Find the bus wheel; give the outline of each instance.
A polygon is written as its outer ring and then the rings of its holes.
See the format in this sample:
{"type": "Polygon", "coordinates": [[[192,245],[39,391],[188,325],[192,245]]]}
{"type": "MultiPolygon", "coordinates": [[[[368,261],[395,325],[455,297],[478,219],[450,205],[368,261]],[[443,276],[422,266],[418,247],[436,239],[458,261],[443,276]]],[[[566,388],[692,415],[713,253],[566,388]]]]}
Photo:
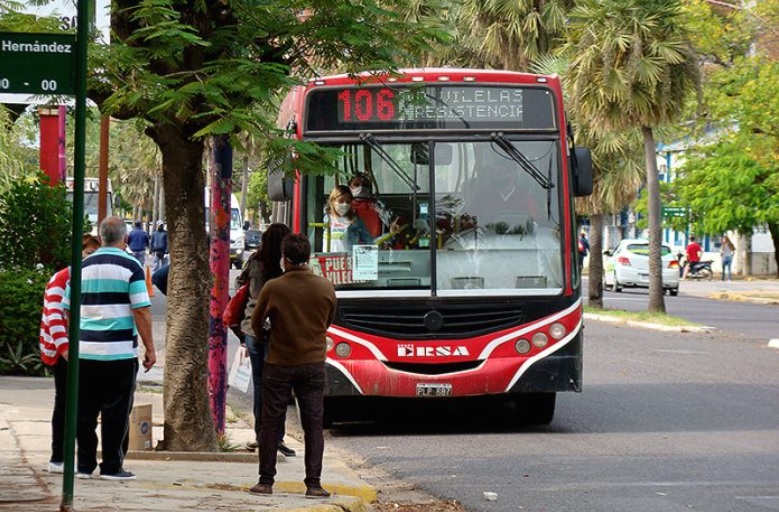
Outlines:
{"type": "Polygon", "coordinates": [[[524,394],[516,398],[515,405],[519,422],[526,425],[546,425],[551,423],[554,416],[556,401],[556,393],[551,392],[547,393],[530,393],[524,394]]]}

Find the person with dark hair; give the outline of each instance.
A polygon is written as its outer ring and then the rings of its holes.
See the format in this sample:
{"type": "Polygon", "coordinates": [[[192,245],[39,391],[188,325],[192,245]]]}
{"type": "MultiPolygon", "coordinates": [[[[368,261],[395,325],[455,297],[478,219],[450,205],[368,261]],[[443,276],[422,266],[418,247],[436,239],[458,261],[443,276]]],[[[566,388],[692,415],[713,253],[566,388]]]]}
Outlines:
{"type": "Polygon", "coordinates": [[[263,378],[263,404],[259,448],[259,482],[249,490],[253,494],[271,495],[276,473],[276,459],[275,454],[278,431],[282,428],[285,412],[293,391],[299,406],[301,423],[304,431],[306,498],[327,498],[331,494],[321,486],[322,463],[324,450],[323,417],[325,380],[326,332],[335,317],[336,303],[335,291],[331,282],[312,273],[307,267],[311,252],[311,247],[306,235],[290,234],[283,239],[282,246],[284,275],[266,283],[261,292],[251,317],[251,325],[255,332],[259,332],[267,319],[271,325],[263,378]]]}
{"type": "MultiPolygon", "coordinates": [[[[45,288],[43,308],[39,339],[40,353],[42,362],[50,368],[54,376],[55,389],[54,404],[51,423],[52,427],[52,451],[48,467],[50,473],[62,473],[64,469],[64,442],[65,414],[67,386],[67,374],[69,345],[67,323],[63,309],[62,301],[65,290],[70,280],[71,267],[66,267],[53,275],[45,288]]],[[[82,238],[82,259],[86,258],[100,248],[100,242],[98,238],[90,234],[84,234],[82,238]]]]}
{"type": "Polygon", "coordinates": [[[686,248],[686,263],[682,277],[682,280],[686,279],[688,272],[699,262],[700,262],[703,251],[701,247],[697,242],[695,236],[690,236],[690,242],[686,248]]]}
{"type": "Polygon", "coordinates": [[[168,249],[168,235],[165,230],[164,223],[161,219],[156,222],[156,230],[153,232],[150,243],[153,256],[152,265],[152,272],[155,272],[161,268],[166,264],[168,249]]]}
{"type": "MultiPolygon", "coordinates": [[[[266,340],[262,339],[262,331],[256,331],[252,328],[251,319],[259,294],[265,284],[272,279],[281,276],[283,272],[280,265],[282,240],[291,231],[286,225],[279,223],[274,223],[263,233],[261,247],[249,259],[244,270],[237,279],[236,289],[248,281],[249,285],[249,298],[246,306],[244,318],[241,324],[240,328],[244,338],[244,344],[248,352],[252,368],[252,372],[254,396],[253,409],[254,416],[255,440],[247,443],[247,448],[251,450],[257,449],[260,431],[262,404],[262,388],[263,370],[267,344],[266,340]]],[[[285,430],[282,426],[278,433],[277,444],[278,451],[286,456],[296,456],[295,451],[287,446],[283,441],[285,430]]]]}
{"type": "Polygon", "coordinates": [[[372,193],[372,188],[371,181],[367,174],[361,173],[357,173],[349,182],[349,188],[353,197],[352,208],[360,219],[362,220],[371,236],[375,238],[381,235],[382,231],[382,224],[389,226],[389,214],[372,193]]]}
{"type": "Polygon", "coordinates": [[[134,227],[130,233],[129,232],[127,243],[133,256],[138,260],[142,267],[145,265],[146,259],[146,250],[149,246],[150,238],[147,232],[142,229],[142,224],[140,220],[136,220],[134,223],[134,227]]]}
{"type": "MultiPolygon", "coordinates": [[[[123,468],[125,447],[138,369],[138,340],[139,334],[145,348],[143,367],[147,372],[157,363],[152,331],[151,305],[147,291],[144,272],[138,261],[126,252],[127,227],[120,217],[108,217],[100,223],[101,248],[84,261],[82,272],[79,351],[79,375],[77,429],[78,459],[77,478],[90,478],[97,465],[97,452],[98,438],[95,432],[100,415],[102,455],[100,478],[110,480],[133,480],[136,476],[123,468]]],[[[69,284],[63,297],[63,307],[70,311],[71,301],[69,284]]]]}

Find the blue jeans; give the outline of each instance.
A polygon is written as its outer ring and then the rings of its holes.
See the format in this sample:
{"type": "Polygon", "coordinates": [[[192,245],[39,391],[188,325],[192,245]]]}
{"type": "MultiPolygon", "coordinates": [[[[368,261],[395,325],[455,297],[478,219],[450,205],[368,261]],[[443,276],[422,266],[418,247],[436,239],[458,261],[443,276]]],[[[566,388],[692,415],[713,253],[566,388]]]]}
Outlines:
{"type": "MultiPolygon", "coordinates": [[[[262,411],[262,403],[264,363],[267,349],[267,344],[258,341],[255,336],[245,335],[245,344],[247,348],[252,369],[253,391],[253,404],[254,426],[256,436],[255,439],[259,442],[262,411]]],[[[285,434],[284,422],[281,427],[278,434],[278,443],[282,442],[285,434]]]]}
{"type": "Polygon", "coordinates": [[[732,256],[728,257],[722,257],[722,281],[726,280],[725,279],[726,269],[727,271],[729,281],[732,279],[732,256]]]}

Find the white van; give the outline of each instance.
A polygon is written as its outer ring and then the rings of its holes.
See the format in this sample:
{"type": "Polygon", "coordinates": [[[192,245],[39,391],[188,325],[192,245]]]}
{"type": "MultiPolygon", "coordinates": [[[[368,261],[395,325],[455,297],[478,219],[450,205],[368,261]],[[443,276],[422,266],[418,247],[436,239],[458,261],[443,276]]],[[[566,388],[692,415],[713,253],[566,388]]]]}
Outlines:
{"type": "MultiPolygon", "coordinates": [[[[240,269],[243,264],[243,254],[245,250],[245,236],[243,230],[243,222],[241,214],[239,202],[235,194],[231,194],[231,206],[230,210],[231,214],[230,225],[230,261],[233,266],[240,269]]],[[[205,220],[207,235],[210,231],[210,207],[211,203],[210,188],[206,187],[204,192],[205,220]]]]}

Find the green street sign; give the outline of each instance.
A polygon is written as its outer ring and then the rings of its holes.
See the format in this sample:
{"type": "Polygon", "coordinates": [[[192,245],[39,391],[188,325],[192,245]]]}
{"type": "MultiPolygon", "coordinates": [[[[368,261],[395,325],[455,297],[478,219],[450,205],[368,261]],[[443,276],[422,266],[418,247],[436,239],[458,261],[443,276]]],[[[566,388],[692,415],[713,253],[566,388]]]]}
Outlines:
{"type": "Polygon", "coordinates": [[[684,207],[662,207],[662,216],[667,217],[686,217],[688,213],[688,208],[684,207]]]}
{"type": "Polygon", "coordinates": [[[17,93],[35,95],[75,95],[75,55],[76,39],[74,34],[0,33],[0,93],[17,93]]]}

